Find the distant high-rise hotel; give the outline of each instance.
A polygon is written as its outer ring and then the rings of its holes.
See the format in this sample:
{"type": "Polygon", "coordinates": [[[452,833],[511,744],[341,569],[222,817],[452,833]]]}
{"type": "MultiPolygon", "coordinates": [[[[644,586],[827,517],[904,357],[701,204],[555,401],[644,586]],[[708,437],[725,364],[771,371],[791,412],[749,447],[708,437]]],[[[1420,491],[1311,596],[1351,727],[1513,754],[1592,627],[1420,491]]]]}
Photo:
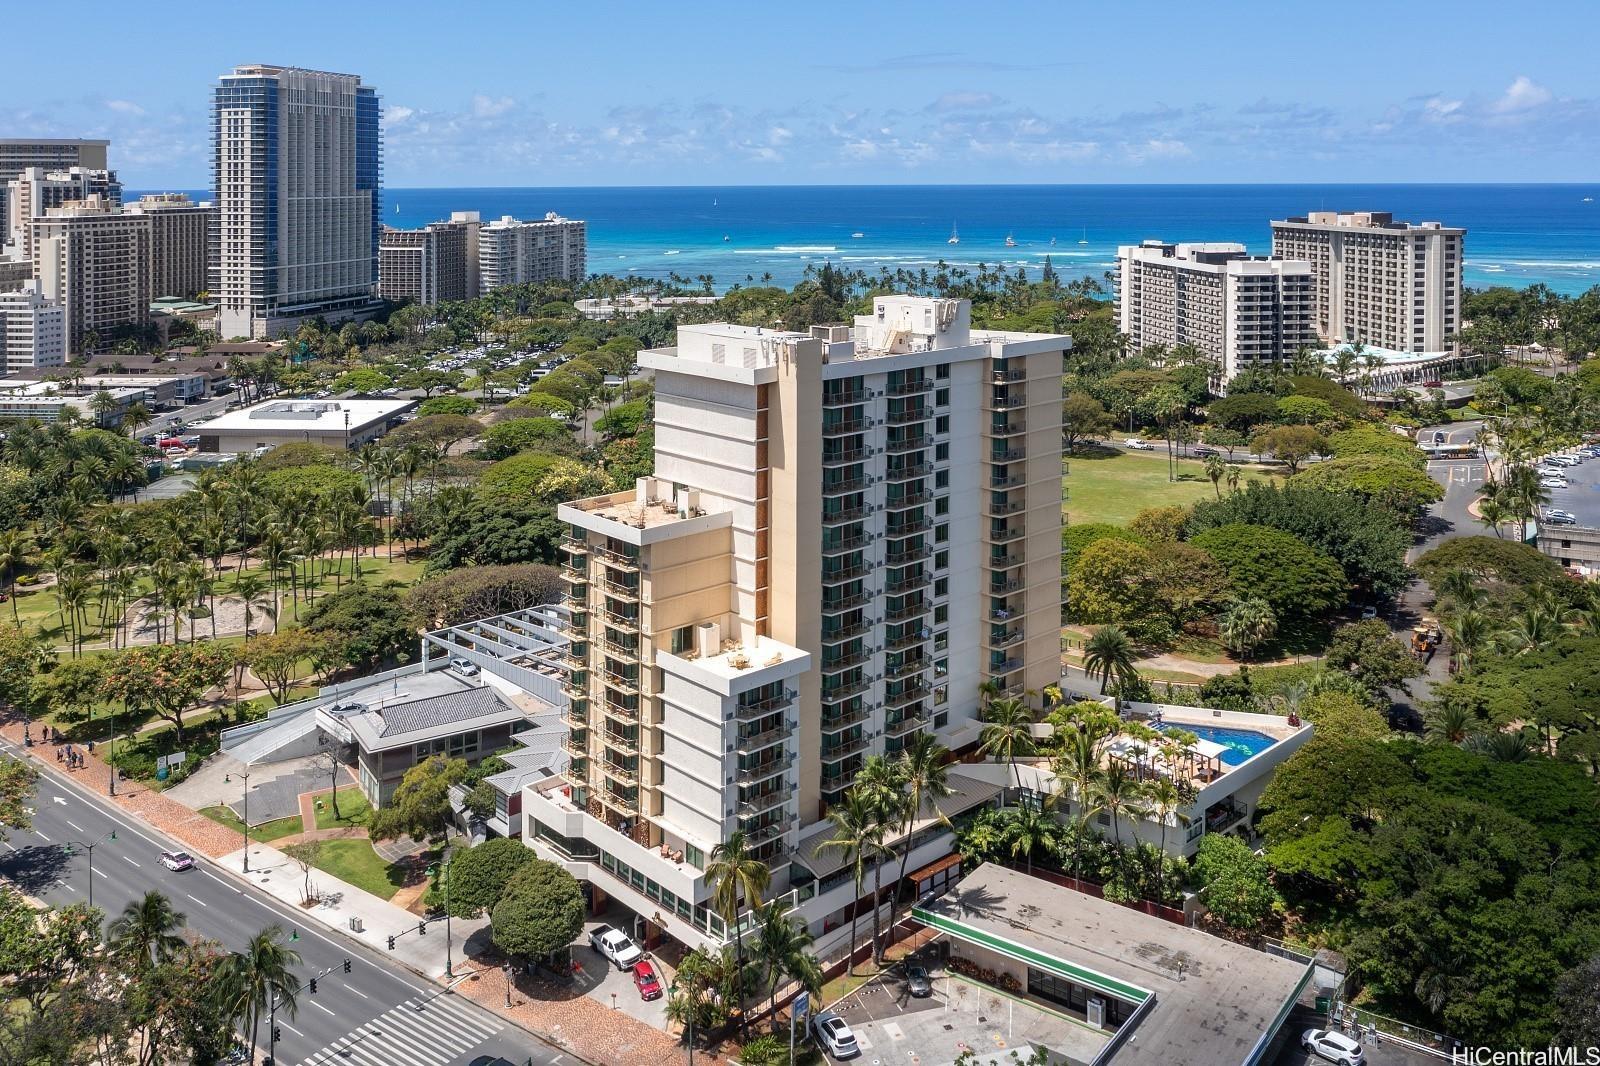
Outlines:
{"type": "Polygon", "coordinates": [[[10,253],[17,258],[32,260],[33,251],[30,241],[30,222],[45,217],[49,210],[71,201],[83,200],[93,196],[103,197],[109,204],[121,206],[122,188],[115,171],[77,167],[55,170],[39,167],[27,167],[0,190],[0,198],[6,199],[10,231],[0,235],[0,242],[10,246],[10,253]]]}
{"type": "Polygon", "coordinates": [[[1277,366],[1316,339],[1312,326],[1312,270],[1307,262],[1249,256],[1243,245],[1227,243],[1171,244],[1153,240],[1118,248],[1118,283],[1119,328],[1129,339],[1129,351],[1138,352],[1151,346],[1174,347],[1191,344],[1217,361],[1219,383],[1232,379],[1240,370],[1277,366]]]}
{"type": "Polygon", "coordinates": [[[453,212],[449,221],[433,223],[420,230],[401,230],[384,227],[380,236],[379,295],[386,300],[415,302],[424,305],[469,299],[479,295],[479,242],[480,222],[478,212],[453,212]]]}
{"type": "Polygon", "coordinates": [[[39,280],[28,280],[16,291],[0,293],[0,368],[8,375],[31,369],[63,366],[65,361],[66,349],[65,311],[60,303],[46,299],[42,294],[39,280]]]}
{"type": "Polygon", "coordinates": [[[306,319],[321,316],[337,321],[375,310],[381,209],[381,143],[378,95],[357,76],[251,63],[222,76],[214,96],[214,181],[218,220],[217,291],[220,335],[265,338],[291,331],[306,319]]]}
{"type": "Polygon", "coordinates": [[[586,276],[586,223],[549,213],[542,220],[520,221],[508,215],[483,225],[479,232],[480,293],[487,293],[504,286],[559,279],[581,282],[586,276]]]}
{"type": "Polygon", "coordinates": [[[34,273],[43,297],[64,306],[68,357],[87,355],[110,348],[120,329],[148,324],[151,295],[150,218],[124,212],[104,197],[93,196],[50,209],[44,218],[30,222],[34,273]]]}
{"type": "MultiPolygon", "coordinates": [[[[0,140],[0,187],[4,187],[31,166],[47,171],[63,171],[78,167],[88,170],[107,170],[108,140],[16,138],[0,140]]],[[[4,240],[14,224],[9,217],[5,197],[0,195],[0,240],[4,240]]]]}
{"type": "Polygon", "coordinates": [[[214,209],[209,202],[196,203],[180,192],[143,196],[126,210],[131,214],[148,217],[151,229],[151,292],[154,297],[191,297],[209,288],[208,265],[209,228],[214,209]]]}
{"type": "Polygon", "coordinates": [[[1324,211],[1272,222],[1273,256],[1310,262],[1315,282],[1315,326],[1324,340],[1332,344],[1356,342],[1400,352],[1453,352],[1461,318],[1464,229],[1446,227],[1437,222],[1396,222],[1388,212],[1341,213],[1324,211]]]}

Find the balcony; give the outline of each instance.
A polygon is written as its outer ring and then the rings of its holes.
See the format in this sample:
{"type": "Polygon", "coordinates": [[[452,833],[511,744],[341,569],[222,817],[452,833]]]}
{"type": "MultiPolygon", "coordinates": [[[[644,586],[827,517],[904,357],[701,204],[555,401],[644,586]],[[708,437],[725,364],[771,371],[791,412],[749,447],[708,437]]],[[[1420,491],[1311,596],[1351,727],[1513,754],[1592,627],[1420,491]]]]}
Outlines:
{"type": "Polygon", "coordinates": [[[823,513],[822,524],[826,529],[862,520],[867,515],[864,506],[856,505],[836,511],[823,513]]]}
{"type": "Polygon", "coordinates": [[[752,703],[739,702],[736,706],[736,717],[741,721],[748,721],[777,711],[790,705],[798,694],[793,690],[787,690],[783,693],[752,703]]]}
{"type": "Polygon", "coordinates": [[[932,605],[928,601],[919,600],[914,602],[898,606],[887,610],[885,614],[885,621],[890,622],[904,621],[925,614],[931,610],[932,605]]]}
{"type": "Polygon", "coordinates": [[[887,396],[906,396],[923,394],[932,391],[932,382],[924,379],[905,381],[887,386],[885,391],[887,396]]]}
{"type": "Polygon", "coordinates": [[[825,762],[836,762],[856,753],[863,751],[868,747],[869,741],[864,735],[830,747],[824,744],[820,758],[825,762]]]}
{"type": "Polygon", "coordinates": [[[754,816],[773,809],[784,804],[794,793],[789,789],[776,789],[749,798],[740,800],[737,807],[738,814],[742,817],[754,816]]]}
{"type": "Polygon", "coordinates": [[[821,463],[825,466],[837,466],[863,462],[870,454],[865,448],[852,448],[839,450],[824,450],[821,463]]]}
{"type": "Polygon", "coordinates": [[[858,476],[831,482],[824,481],[822,491],[825,496],[831,496],[846,495],[863,491],[867,486],[867,482],[864,476],[858,476]]]}
{"type": "Polygon", "coordinates": [[[922,713],[908,713],[896,721],[887,721],[885,727],[885,735],[893,737],[899,737],[926,726],[930,720],[922,713]]]}
{"type": "Polygon", "coordinates": [[[571,585],[587,585],[590,579],[586,565],[576,566],[570,563],[563,563],[560,572],[560,577],[571,585]]]}
{"type": "Polygon", "coordinates": [[[618,674],[608,670],[604,673],[603,678],[607,687],[627,695],[632,695],[636,696],[640,694],[639,681],[638,677],[630,677],[626,675],[618,674]]]}
{"type": "Polygon", "coordinates": [[[1025,369],[1010,369],[1001,371],[994,371],[991,376],[991,382],[995,385],[1005,385],[1023,382],[1027,380],[1027,373],[1025,369]]]}
{"type": "Polygon", "coordinates": [[[1026,530],[1019,527],[1009,527],[998,530],[991,528],[988,534],[988,540],[992,543],[1001,544],[1019,540],[1026,536],[1026,530]]]}
{"type": "Polygon", "coordinates": [[[626,573],[638,573],[640,566],[640,560],[637,556],[602,547],[595,549],[595,554],[608,566],[626,573]]]}
{"type": "Polygon", "coordinates": [[[903,510],[928,504],[932,501],[932,494],[926,490],[919,490],[909,491],[897,496],[890,496],[885,503],[886,509],[890,511],[903,510]]]}
{"type": "MultiPolygon", "coordinates": [[[[858,607],[863,607],[872,602],[872,597],[877,594],[863,590],[846,596],[841,596],[836,599],[823,599],[822,604],[822,614],[837,614],[841,611],[851,611],[858,607]]],[[[849,580],[866,576],[864,567],[863,572],[840,580],[849,580]]],[[[821,582],[825,585],[829,583],[828,578],[823,578],[821,582]]]]}
{"type": "Polygon", "coordinates": [[[599,760],[597,764],[606,776],[623,784],[637,786],[639,779],[638,765],[630,766],[612,762],[608,760],[599,760]]]}
{"type": "Polygon", "coordinates": [[[843,436],[864,432],[870,426],[866,419],[857,417],[831,423],[825,422],[823,426],[823,437],[843,436]]]}
{"type": "MultiPolygon", "coordinates": [[[[839,569],[824,571],[821,577],[822,583],[827,586],[835,586],[866,578],[871,571],[865,563],[857,562],[839,569]]],[[[858,597],[847,597],[843,600],[832,602],[825,597],[823,602],[825,610],[838,610],[864,602],[867,594],[858,594],[858,597]]]]}
{"type": "Polygon", "coordinates": [[[1024,662],[1018,658],[1011,658],[997,663],[992,660],[989,664],[988,669],[991,675],[998,677],[1011,673],[1022,668],[1024,662]]]}
{"type": "Polygon", "coordinates": [[[638,603],[640,596],[640,588],[636,585],[626,585],[608,580],[603,585],[604,592],[607,596],[623,602],[638,603]]]}
{"type": "Polygon", "coordinates": [[[834,673],[864,664],[871,658],[866,652],[858,650],[830,661],[825,659],[821,668],[824,673],[834,673]]]}
{"type": "Polygon", "coordinates": [[[749,754],[785,742],[793,732],[796,723],[791,719],[784,719],[778,725],[753,734],[739,736],[736,740],[735,750],[742,754],[749,754]]]}
{"type": "Polygon", "coordinates": [[[845,554],[863,549],[870,543],[870,538],[863,533],[856,533],[830,541],[825,538],[821,551],[824,556],[845,554]]]}
{"type": "Polygon", "coordinates": [[[995,571],[1002,571],[1021,566],[1025,561],[1025,556],[1018,553],[1001,556],[992,556],[985,562],[986,566],[995,571]]]}
{"type": "Polygon", "coordinates": [[[933,466],[929,463],[924,462],[889,468],[886,472],[886,480],[891,483],[904,482],[926,477],[931,473],[933,466]]]}
{"type": "Polygon", "coordinates": [[[637,737],[615,731],[607,730],[602,733],[601,738],[606,747],[625,756],[634,756],[638,754],[639,749],[637,737]]]}
{"type": "Polygon", "coordinates": [[[823,402],[825,406],[843,406],[864,403],[869,397],[868,391],[863,388],[856,388],[830,394],[824,391],[823,402]]]}
{"type": "Polygon", "coordinates": [[[588,682],[586,676],[574,677],[570,675],[563,679],[560,686],[563,693],[571,700],[582,700],[588,696],[588,682]]]}
{"type": "Polygon", "coordinates": [[[920,407],[902,411],[892,411],[888,413],[885,420],[888,425],[894,426],[912,424],[925,421],[932,416],[932,412],[929,408],[920,407]]]}
{"type": "Polygon", "coordinates": [[[589,754],[587,740],[587,736],[579,737],[570,733],[563,741],[563,746],[574,758],[587,758],[589,754]]]}
{"type": "Polygon", "coordinates": [[[562,715],[562,719],[571,729],[582,730],[588,729],[590,725],[588,714],[587,700],[580,699],[568,704],[562,715]]]}
{"type": "Polygon", "coordinates": [[[737,777],[741,783],[752,784],[783,774],[794,765],[795,760],[792,753],[774,759],[770,759],[753,766],[738,768],[737,777]]]}
{"type": "Polygon", "coordinates": [[[637,796],[630,796],[607,790],[602,790],[597,792],[595,797],[606,806],[626,816],[637,816],[639,812],[637,796]]]}
{"type": "Polygon", "coordinates": [[[1012,418],[1001,424],[991,423],[988,433],[991,437],[1003,438],[1026,433],[1026,421],[1019,418],[1012,418]]]}
{"type": "Polygon", "coordinates": [[[602,613],[606,625],[624,632],[633,633],[638,633],[640,628],[640,621],[638,616],[621,614],[605,609],[602,613]]]}
{"type": "Polygon", "coordinates": [[[560,548],[573,555],[585,555],[591,550],[586,540],[576,537],[569,533],[562,540],[560,548]]]}
{"type": "Polygon", "coordinates": [[[933,528],[933,520],[927,516],[898,523],[887,528],[885,535],[889,539],[901,538],[927,532],[933,528]]]}
{"type": "Polygon", "coordinates": [[[636,644],[632,646],[622,644],[609,640],[603,640],[602,646],[608,656],[637,663],[641,654],[636,644]]]}
{"type": "Polygon", "coordinates": [[[907,686],[897,693],[886,695],[884,704],[886,709],[896,710],[908,707],[919,702],[931,694],[931,687],[920,681],[907,686]]]}
{"type": "Polygon", "coordinates": [[[890,454],[899,454],[916,451],[930,447],[932,443],[932,437],[923,433],[915,436],[888,440],[885,445],[886,452],[890,454]]]}
{"type": "Polygon", "coordinates": [[[583,789],[587,789],[589,785],[586,768],[576,763],[572,763],[561,773],[561,777],[572,787],[583,789]]]}
{"type": "Polygon", "coordinates": [[[609,719],[630,724],[636,724],[639,720],[640,713],[638,708],[632,708],[607,700],[603,706],[603,712],[609,719]]]}
{"type": "Polygon", "coordinates": [[[823,793],[835,793],[848,788],[853,784],[858,768],[850,767],[830,774],[826,773],[822,776],[820,784],[823,793]]]}
{"type": "Polygon", "coordinates": [[[989,458],[991,463],[1006,463],[1020,461],[1026,458],[1026,448],[1019,446],[1003,449],[992,449],[989,458]]]}
{"type": "Polygon", "coordinates": [[[824,686],[821,698],[824,703],[833,703],[867,691],[870,686],[866,680],[857,680],[831,688],[824,686]]]}
{"type": "Polygon", "coordinates": [[[925,570],[919,569],[915,573],[885,582],[884,592],[891,595],[914,591],[927,585],[931,580],[931,575],[925,570]]]}
{"type": "Polygon", "coordinates": [[[889,651],[900,651],[917,646],[931,639],[932,635],[929,631],[919,629],[906,632],[899,636],[886,640],[885,649],[889,651]]]}
{"type": "Polygon", "coordinates": [[[784,817],[752,829],[744,830],[747,843],[753,845],[776,839],[788,832],[794,825],[795,820],[790,817],[784,817]]]}
{"type": "Polygon", "coordinates": [[[1026,509],[1026,499],[1021,493],[1010,493],[1004,502],[994,503],[991,498],[983,504],[981,509],[983,514],[994,517],[1003,517],[1019,513],[1026,509]]]}
{"type": "Polygon", "coordinates": [[[825,645],[838,643],[865,634],[870,628],[865,620],[859,620],[830,631],[825,628],[822,637],[822,641],[825,645]]]}
{"type": "Polygon", "coordinates": [[[1010,410],[1025,407],[1027,402],[1025,396],[1008,394],[999,396],[993,395],[989,396],[985,404],[986,408],[990,410],[1010,410]]]}
{"type": "Polygon", "coordinates": [[[988,590],[991,595],[1006,595],[1017,591],[1023,588],[1024,582],[1019,576],[1002,580],[991,580],[988,590]]]}
{"type": "Polygon", "coordinates": [[[583,671],[589,667],[587,647],[585,642],[574,644],[568,644],[556,656],[557,662],[571,671],[583,671]]]}
{"type": "Polygon", "coordinates": [[[924,545],[888,552],[885,557],[885,565],[895,567],[923,561],[929,558],[932,553],[932,547],[924,545]]]}
{"type": "Polygon", "coordinates": [[[832,716],[824,716],[821,721],[821,729],[824,733],[837,732],[862,722],[869,718],[870,711],[863,707],[855,710],[832,716]]]}
{"type": "Polygon", "coordinates": [[[886,669],[884,675],[886,679],[897,680],[912,677],[932,668],[933,663],[932,659],[919,656],[905,661],[895,666],[886,669]]]}
{"type": "Polygon", "coordinates": [[[997,633],[992,630],[988,636],[987,643],[990,648],[997,650],[1012,646],[1024,640],[1024,631],[1022,627],[1018,626],[1009,628],[997,633]]]}

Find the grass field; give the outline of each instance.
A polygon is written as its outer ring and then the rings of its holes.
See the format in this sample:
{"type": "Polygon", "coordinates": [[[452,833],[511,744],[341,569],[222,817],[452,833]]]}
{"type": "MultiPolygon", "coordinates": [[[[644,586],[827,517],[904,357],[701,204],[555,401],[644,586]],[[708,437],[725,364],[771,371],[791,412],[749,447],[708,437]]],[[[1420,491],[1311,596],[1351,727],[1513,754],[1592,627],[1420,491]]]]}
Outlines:
{"type": "MultiPolygon", "coordinates": [[[[271,842],[303,831],[302,820],[298,817],[288,817],[262,823],[254,828],[251,833],[251,839],[262,842],[271,842]]],[[[243,824],[230,808],[221,805],[201,809],[198,813],[243,835],[243,824]]]]}
{"type": "Polygon", "coordinates": [[[317,797],[321,807],[316,810],[316,829],[327,829],[366,825],[370,814],[370,805],[364,793],[358,787],[350,786],[338,790],[339,810],[341,817],[335,818],[331,799],[327,796],[317,797]]]}
{"type": "MultiPolygon", "coordinates": [[[[1200,460],[1179,460],[1177,481],[1169,480],[1168,461],[1163,444],[1154,452],[1124,452],[1093,447],[1083,448],[1069,458],[1069,475],[1062,480],[1066,497],[1063,507],[1069,524],[1108,523],[1125,526],[1142,508],[1187,505],[1202,499],[1215,499],[1215,492],[1200,460]]],[[[1257,468],[1246,468],[1244,480],[1277,479],[1279,475],[1257,468]]]]}
{"type": "Polygon", "coordinates": [[[385,900],[390,899],[404,884],[404,869],[388,865],[376,853],[367,839],[325,839],[321,844],[316,866],[331,875],[385,900]]]}

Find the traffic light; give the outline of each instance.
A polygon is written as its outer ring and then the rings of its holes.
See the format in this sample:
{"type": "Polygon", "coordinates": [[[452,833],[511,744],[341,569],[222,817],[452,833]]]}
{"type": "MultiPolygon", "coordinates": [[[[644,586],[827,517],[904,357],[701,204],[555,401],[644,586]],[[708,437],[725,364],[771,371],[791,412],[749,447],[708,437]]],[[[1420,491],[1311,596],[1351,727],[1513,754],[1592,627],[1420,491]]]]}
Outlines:
{"type": "Polygon", "coordinates": [[[418,935],[426,935],[426,921],[422,920],[418,920],[418,935]]]}
{"type": "Polygon", "coordinates": [[[388,949],[392,951],[395,947],[395,943],[396,939],[394,935],[389,935],[387,939],[388,943],[388,949]]]}
{"type": "Polygon", "coordinates": [[[347,957],[343,962],[343,972],[349,975],[352,971],[352,961],[347,957]]]}
{"type": "Polygon", "coordinates": [[[312,977],[309,981],[309,990],[312,995],[316,994],[317,990],[317,977],[312,977]]]}
{"type": "Polygon", "coordinates": [[[272,1039],[274,1043],[282,1039],[280,1026],[272,1026],[272,1039]]]}

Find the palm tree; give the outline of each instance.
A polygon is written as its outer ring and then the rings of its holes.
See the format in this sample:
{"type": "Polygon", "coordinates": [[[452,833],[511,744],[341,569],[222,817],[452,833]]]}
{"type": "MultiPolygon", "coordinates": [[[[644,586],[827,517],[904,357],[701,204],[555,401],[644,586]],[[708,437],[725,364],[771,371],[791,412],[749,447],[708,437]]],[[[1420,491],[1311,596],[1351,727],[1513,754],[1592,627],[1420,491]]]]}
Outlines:
{"type": "Polygon", "coordinates": [[[1003,697],[991,701],[984,716],[985,724],[981,730],[979,751],[987,757],[1004,759],[1010,764],[1018,789],[1022,785],[1016,763],[1018,755],[1027,756],[1034,754],[1035,746],[1032,731],[1033,717],[1023,700],[1015,697],[1003,697]]]}
{"type": "Polygon", "coordinates": [[[1479,731],[1477,718],[1465,707],[1451,703],[1435,708],[1424,715],[1425,739],[1428,743],[1443,744],[1462,744],[1479,731]]]}
{"type": "Polygon", "coordinates": [[[20,618],[17,603],[17,591],[16,580],[20,571],[33,547],[33,543],[29,535],[21,530],[13,529],[0,532],[0,568],[5,574],[8,584],[9,595],[13,608],[14,622],[20,626],[20,618]]]}
{"type": "Polygon", "coordinates": [[[249,1027],[251,1060],[255,1060],[259,1022],[274,1002],[291,1018],[295,1015],[301,982],[292,970],[302,962],[299,953],[285,944],[281,927],[274,924],[251,938],[243,951],[232,953],[224,963],[218,988],[224,1008],[235,1023],[242,1023],[249,1027]]]}
{"type": "Polygon", "coordinates": [[[241,601],[244,614],[245,640],[247,644],[251,635],[251,625],[255,612],[259,611],[269,617],[275,617],[277,610],[276,597],[270,594],[266,583],[259,574],[241,573],[235,582],[234,595],[241,601]]]}
{"type": "MultiPolygon", "coordinates": [[[[907,811],[908,800],[900,765],[878,754],[867,758],[856,776],[854,788],[865,796],[875,812],[875,817],[884,839],[914,814],[907,811]]],[[[883,865],[881,861],[874,865],[873,930],[874,959],[881,965],[884,948],[880,915],[881,885],[883,865]]],[[[889,846],[889,857],[893,858],[893,847],[889,846]]]]}
{"type": "Polygon", "coordinates": [[[1096,804],[1110,816],[1114,839],[1117,846],[1119,875],[1123,860],[1123,851],[1120,839],[1120,822],[1122,818],[1135,819],[1144,817],[1147,812],[1143,802],[1145,791],[1143,785],[1122,763],[1113,761],[1107,767],[1097,783],[1096,804]]]}
{"type": "Polygon", "coordinates": [[[1227,465],[1219,455],[1210,454],[1205,457],[1204,464],[1205,473],[1213,485],[1216,496],[1220,501],[1220,483],[1227,472],[1227,465]]]}
{"type": "Polygon", "coordinates": [[[1237,493],[1242,475],[1242,468],[1236,464],[1230,463],[1227,468],[1226,475],[1226,480],[1230,489],[1230,494],[1237,493]]]}
{"type": "MultiPolygon", "coordinates": [[[[938,801],[952,795],[952,790],[948,783],[946,761],[949,751],[929,733],[916,733],[900,752],[900,777],[903,783],[906,797],[899,831],[904,838],[899,875],[897,879],[896,904],[904,893],[911,843],[911,829],[925,802],[933,804],[936,820],[942,825],[950,827],[949,819],[937,808],[938,801]]],[[[895,927],[894,911],[892,907],[890,927],[895,927]]]]}
{"type": "Polygon", "coordinates": [[[770,882],[770,868],[753,855],[744,830],[735,830],[727,840],[713,849],[704,872],[705,881],[713,886],[711,900],[713,907],[734,933],[739,977],[741,1031],[747,1031],[743,1009],[744,965],[742,949],[742,923],[738,920],[742,901],[750,910],[761,907],[762,896],[770,882]]]}
{"type": "Polygon", "coordinates": [[[1455,649],[1458,672],[1466,672],[1476,654],[1486,643],[1490,634],[1488,617],[1478,609],[1468,608],[1456,612],[1447,619],[1444,627],[1455,649]]]}
{"type": "Polygon", "coordinates": [[[797,979],[810,992],[820,992],[820,982],[815,990],[807,983],[814,973],[820,978],[820,971],[809,953],[815,939],[804,925],[788,916],[794,905],[787,898],[769,901],[759,912],[760,929],[753,947],[753,957],[761,968],[769,998],[769,1015],[775,1013],[777,991],[783,978],[797,979]]]}
{"type": "MultiPolygon", "coordinates": [[[[1093,633],[1085,645],[1084,668],[1088,675],[1100,679],[1100,693],[1105,693],[1109,684],[1114,680],[1119,690],[1123,684],[1136,679],[1134,646],[1124,630],[1115,626],[1102,626],[1093,633]]],[[[1115,708],[1120,715],[1120,695],[1114,691],[1115,708]]]]}
{"type": "Polygon", "coordinates": [[[128,903],[122,914],[108,926],[108,942],[113,951],[134,960],[138,967],[152,966],[170,957],[184,945],[185,941],[178,933],[185,925],[185,915],[173,908],[170,900],[159,891],[148,891],[141,900],[128,903]]]}
{"type": "Polygon", "coordinates": [[[1502,524],[1507,520],[1509,516],[1504,506],[1496,499],[1485,497],[1478,502],[1478,517],[1480,522],[1493,531],[1498,538],[1503,538],[1502,524]]]}
{"type": "Polygon", "coordinates": [[[1055,767],[1057,775],[1068,781],[1072,788],[1074,798],[1078,804],[1078,830],[1074,835],[1073,874],[1076,883],[1079,879],[1083,835],[1088,831],[1089,820],[1100,810],[1097,805],[1098,785],[1103,772],[1100,763],[1100,738],[1093,731],[1081,725],[1071,731],[1063,746],[1062,754],[1055,767]]]}
{"type": "Polygon", "coordinates": [[[859,902],[863,891],[867,862],[877,863],[894,853],[883,844],[884,828],[878,817],[878,808],[868,796],[853,788],[847,792],[843,803],[828,810],[827,816],[834,826],[833,836],[817,845],[817,850],[838,849],[845,854],[847,863],[853,867],[854,898],[852,902],[850,948],[848,972],[854,974],[859,902]]]}
{"type": "Polygon", "coordinates": [[[1486,596],[1473,574],[1463,569],[1455,569],[1445,573],[1440,580],[1437,592],[1440,597],[1449,600],[1457,610],[1474,609],[1482,606],[1486,596]]]}
{"type": "Polygon", "coordinates": [[[1052,816],[1047,815],[1038,804],[1024,803],[1008,810],[1013,815],[1006,825],[1005,838],[1009,844],[1013,857],[1024,857],[1027,871],[1031,875],[1033,854],[1054,839],[1059,825],[1052,816]]]}
{"type": "Polygon", "coordinates": [[[1220,634],[1231,651],[1242,659],[1249,658],[1252,653],[1277,632],[1277,619],[1270,606],[1264,601],[1255,597],[1247,597],[1235,601],[1226,608],[1218,620],[1220,634]]]}
{"type": "Polygon", "coordinates": [[[1161,869],[1165,859],[1165,842],[1169,818],[1176,814],[1179,824],[1187,824],[1189,819],[1178,810],[1193,801],[1193,796],[1187,788],[1179,785],[1166,776],[1161,776],[1149,785],[1147,792],[1152,814],[1156,814],[1160,822],[1160,844],[1157,853],[1154,881],[1155,902],[1159,905],[1164,904],[1164,880],[1161,869]]]}

